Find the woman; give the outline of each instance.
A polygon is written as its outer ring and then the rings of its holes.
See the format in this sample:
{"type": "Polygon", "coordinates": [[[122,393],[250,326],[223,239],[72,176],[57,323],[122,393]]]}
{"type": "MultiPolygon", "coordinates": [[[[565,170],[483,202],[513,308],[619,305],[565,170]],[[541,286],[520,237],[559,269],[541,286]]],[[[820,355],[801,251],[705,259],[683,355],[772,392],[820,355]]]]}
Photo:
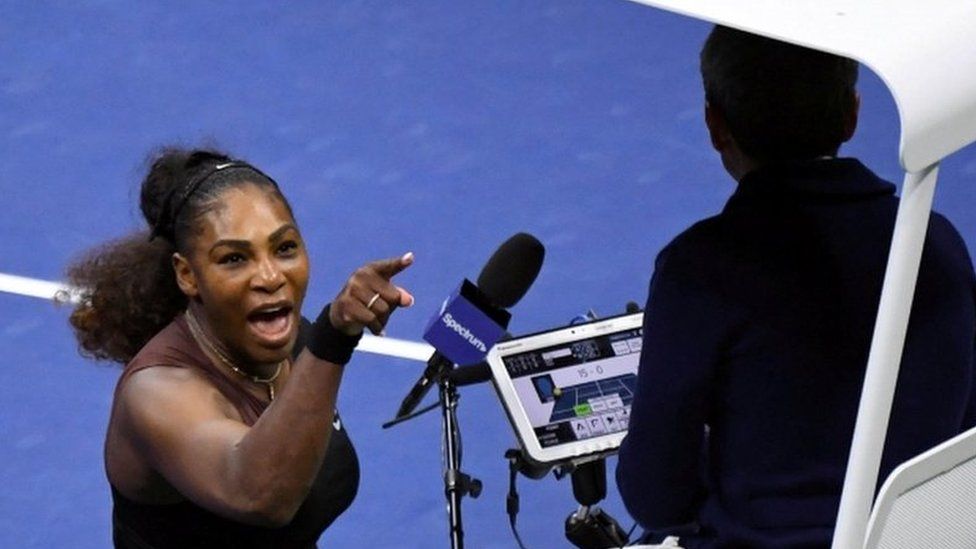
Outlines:
{"type": "Polygon", "coordinates": [[[83,350],[93,357],[127,363],[117,387],[106,438],[105,465],[114,500],[113,538],[117,547],[313,547],[321,532],[352,502],[358,483],[358,460],[333,410],[342,372],[365,327],[378,335],[396,307],[412,305],[412,296],[389,280],[412,263],[412,255],[371,263],[357,270],[333,301],[303,333],[306,349],[292,359],[302,319],[300,313],[310,271],[306,249],[289,205],[274,181],[254,167],[215,151],[167,149],[156,157],[141,187],[141,209],[152,233],[139,233],[91,252],[69,270],[72,283],[87,290],[83,300],[70,319],[83,350]]]}

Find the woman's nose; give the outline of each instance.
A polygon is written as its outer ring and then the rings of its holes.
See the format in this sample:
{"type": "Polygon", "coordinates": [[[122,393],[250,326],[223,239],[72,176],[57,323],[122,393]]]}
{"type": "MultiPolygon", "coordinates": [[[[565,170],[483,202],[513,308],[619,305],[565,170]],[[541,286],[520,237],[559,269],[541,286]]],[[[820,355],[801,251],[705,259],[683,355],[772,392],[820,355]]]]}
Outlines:
{"type": "Polygon", "coordinates": [[[252,286],[272,293],[278,290],[285,283],[285,278],[282,271],[274,261],[269,258],[259,262],[257,271],[252,281],[252,286]]]}

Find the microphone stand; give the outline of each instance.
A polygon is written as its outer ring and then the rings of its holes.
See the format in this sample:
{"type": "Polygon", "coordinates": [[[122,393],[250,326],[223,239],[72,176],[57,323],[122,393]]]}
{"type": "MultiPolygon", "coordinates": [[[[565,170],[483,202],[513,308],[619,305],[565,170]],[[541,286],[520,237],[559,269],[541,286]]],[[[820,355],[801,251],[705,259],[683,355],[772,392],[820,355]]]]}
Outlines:
{"type": "Polygon", "coordinates": [[[584,549],[599,549],[609,547],[623,547],[629,542],[629,537],[616,520],[596,505],[606,497],[606,473],[605,456],[601,456],[596,459],[579,463],[571,463],[557,470],[557,478],[567,475],[571,475],[573,494],[579,505],[578,510],[570,514],[565,521],[565,534],[567,539],[577,547],[584,549]]]}
{"type": "Polygon", "coordinates": [[[464,541],[461,508],[462,499],[466,495],[476,499],[482,492],[482,482],[461,471],[461,460],[462,456],[460,431],[457,416],[457,409],[460,398],[457,388],[459,384],[449,375],[454,369],[452,364],[450,368],[443,368],[435,374],[439,392],[439,402],[407,415],[400,416],[384,424],[382,428],[387,428],[414,418],[439,406],[441,410],[443,429],[443,434],[444,492],[448,504],[449,534],[452,549],[463,549],[464,541]]]}
{"type": "Polygon", "coordinates": [[[382,428],[386,429],[399,424],[410,420],[425,414],[440,406],[441,402],[439,401],[433,403],[407,415],[399,416],[392,420],[386,422],[382,424],[382,428]]]}
{"type": "Polygon", "coordinates": [[[439,387],[443,425],[444,442],[443,447],[445,468],[444,473],[445,495],[448,501],[448,509],[451,547],[457,549],[464,548],[461,512],[461,499],[466,495],[476,498],[480,495],[482,488],[481,481],[473,478],[461,471],[461,441],[456,412],[459,400],[456,384],[447,376],[442,376],[439,382],[439,387]]]}

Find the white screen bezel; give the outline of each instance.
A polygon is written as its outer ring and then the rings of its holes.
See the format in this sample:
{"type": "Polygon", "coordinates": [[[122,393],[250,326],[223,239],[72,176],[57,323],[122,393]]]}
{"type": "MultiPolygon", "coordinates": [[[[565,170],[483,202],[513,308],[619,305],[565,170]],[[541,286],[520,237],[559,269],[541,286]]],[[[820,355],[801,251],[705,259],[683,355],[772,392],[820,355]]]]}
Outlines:
{"type": "Polygon", "coordinates": [[[553,463],[571,461],[589,454],[613,452],[618,448],[627,431],[623,431],[545,448],[540,445],[522,402],[516,392],[514,384],[503,362],[503,357],[580,340],[640,328],[643,320],[643,312],[626,315],[513,339],[496,344],[489,352],[487,361],[491,369],[495,388],[525,452],[531,460],[541,463],[553,463]]]}

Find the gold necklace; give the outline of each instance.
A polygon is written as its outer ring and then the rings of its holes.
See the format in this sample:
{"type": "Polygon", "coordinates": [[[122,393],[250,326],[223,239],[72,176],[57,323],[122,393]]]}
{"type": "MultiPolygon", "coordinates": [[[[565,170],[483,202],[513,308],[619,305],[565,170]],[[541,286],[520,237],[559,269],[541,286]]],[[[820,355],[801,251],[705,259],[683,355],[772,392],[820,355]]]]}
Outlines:
{"type": "Polygon", "coordinates": [[[240,368],[215,345],[210,340],[203,331],[192,312],[187,308],[185,312],[185,317],[192,336],[197,343],[205,347],[223,363],[233,371],[243,377],[250,380],[255,383],[266,385],[268,389],[269,400],[273,401],[275,397],[275,391],[274,382],[282,371],[285,360],[279,362],[275,371],[270,377],[264,378],[247,373],[240,368]]]}

